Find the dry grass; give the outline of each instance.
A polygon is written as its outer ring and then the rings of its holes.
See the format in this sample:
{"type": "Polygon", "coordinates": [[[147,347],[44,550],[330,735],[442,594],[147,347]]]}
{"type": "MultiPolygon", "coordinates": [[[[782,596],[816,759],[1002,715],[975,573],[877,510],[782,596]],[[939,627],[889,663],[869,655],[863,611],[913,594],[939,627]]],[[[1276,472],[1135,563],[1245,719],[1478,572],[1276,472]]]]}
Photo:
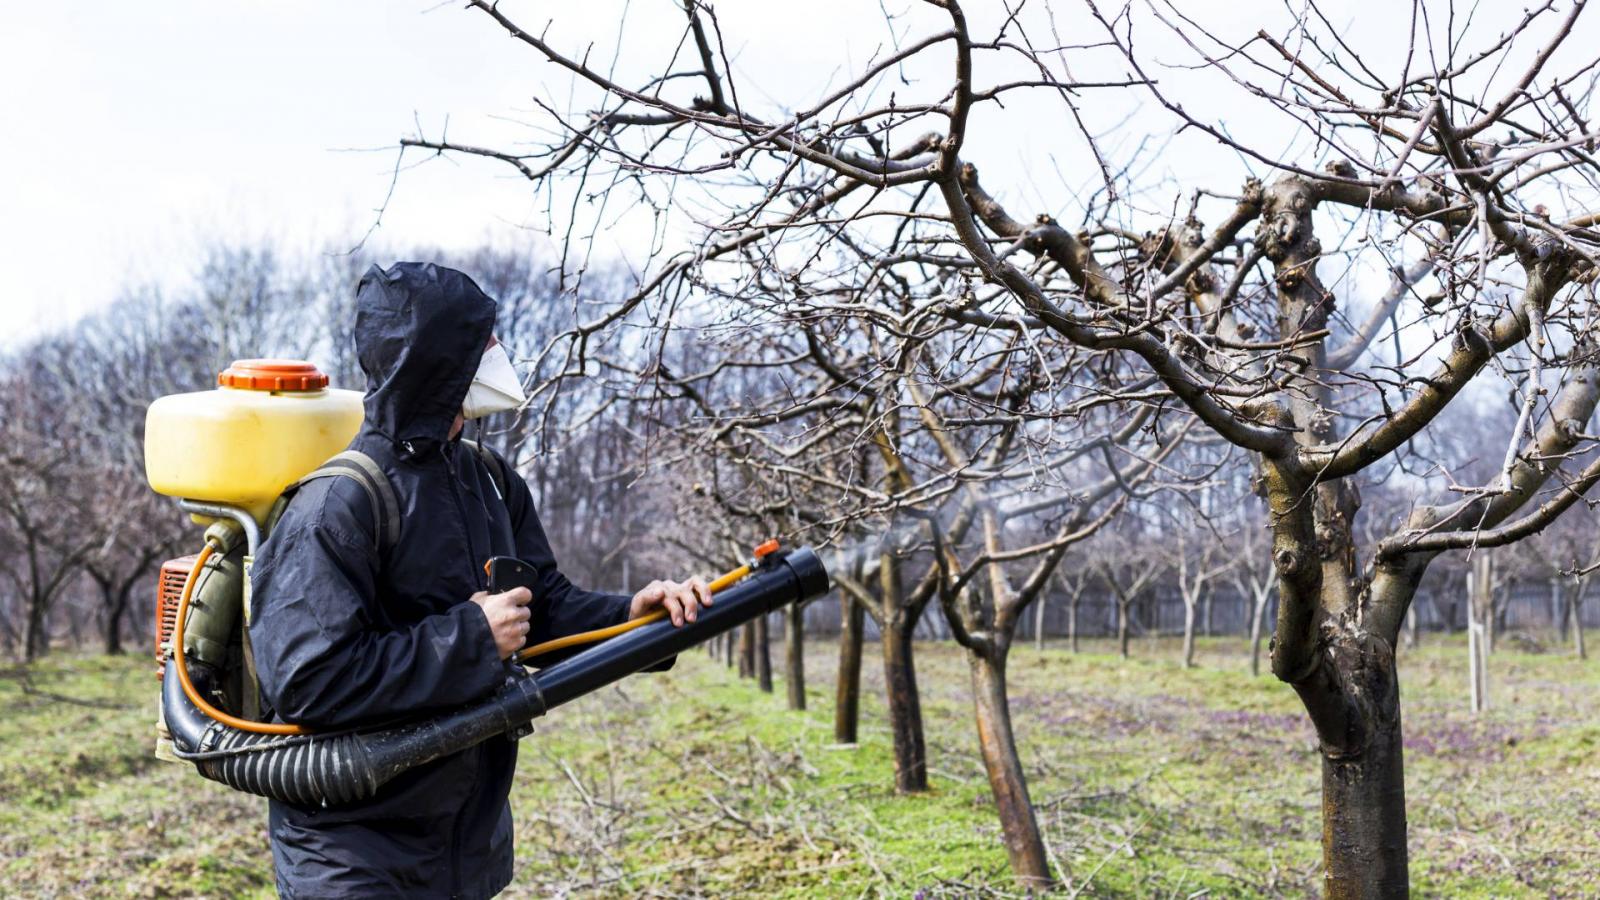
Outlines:
{"type": "MultiPolygon", "coordinates": [[[[514,808],[519,836],[517,879],[510,896],[1013,896],[973,739],[963,660],[953,646],[918,645],[934,790],[923,797],[895,797],[872,652],[860,747],[831,748],[831,645],[815,642],[808,662],[811,712],[793,713],[697,652],[669,673],[636,678],[551,715],[524,744],[514,808]]],[[[1268,677],[1251,678],[1238,641],[1203,641],[1200,669],[1182,670],[1173,644],[1140,642],[1127,663],[1105,652],[1014,650],[1011,675],[1018,732],[1047,841],[1064,878],[1083,897],[1306,896],[1318,885],[1317,764],[1310,731],[1290,690],[1268,677]]],[[[147,736],[156,687],[143,661],[57,656],[34,668],[28,694],[14,675],[0,680],[0,892],[7,896],[270,896],[263,804],[149,757],[147,736]],[[94,706],[60,703],[40,690],[91,700],[94,706]]],[[[1465,652],[1459,642],[1433,641],[1403,660],[1414,881],[1422,896],[1594,896],[1600,853],[1600,725],[1594,704],[1600,668],[1560,654],[1503,650],[1493,658],[1493,710],[1476,719],[1465,711],[1465,652]]]]}

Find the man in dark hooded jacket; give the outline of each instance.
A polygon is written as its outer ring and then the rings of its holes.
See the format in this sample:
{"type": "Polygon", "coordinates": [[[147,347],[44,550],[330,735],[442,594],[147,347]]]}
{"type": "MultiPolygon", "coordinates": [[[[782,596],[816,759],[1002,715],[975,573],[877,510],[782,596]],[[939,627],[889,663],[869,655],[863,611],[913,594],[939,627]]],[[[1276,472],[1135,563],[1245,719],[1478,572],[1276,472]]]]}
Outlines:
{"type": "MultiPolygon", "coordinates": [[[[251,637],[261,691],[278,718],[324,731],[369,725],[459,706],[490,694],[507,677],[506,659],[518,646],[617,623],[664,606],[679,625],[710,599],[703,582],[655,582],[632,597],[579,590],[558,569],[526,484],[497,456],[486,457],[459,444],[463,405],[492,335],[497,306],[463,273],[430,264],[401,263],[385,271],[373,266],[359,284],[354,342],[368,382],[364,425],[350,446],[377,461],[398,495],[402,523],[398,541],[379,552],[375,515],[362,485],[344,477],[311,480],[296,493],[254,562],[251,637]],[[487,596],[483,562],[501,554],[533,563],[541,577],[530,621],[526,589],[487,596]]],[[[514,740],[497,738],[396,776],[368,801],[324,809],[270,803],[270,837],[279,893],[286,897],[489,897],[503,889],[512,877],[512,822],[508,800],[518,748],[514,740]]]]}

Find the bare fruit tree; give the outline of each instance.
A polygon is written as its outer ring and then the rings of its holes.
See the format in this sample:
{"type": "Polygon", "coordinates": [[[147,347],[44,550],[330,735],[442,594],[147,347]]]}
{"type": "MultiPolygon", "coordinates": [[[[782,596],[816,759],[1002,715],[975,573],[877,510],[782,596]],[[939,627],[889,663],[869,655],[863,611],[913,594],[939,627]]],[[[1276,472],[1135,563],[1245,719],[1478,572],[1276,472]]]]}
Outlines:
{"type": "Polygon", "coordinates": [[[1224,555],[1229,552],[1222,541],[1202,538],[1197,549],[1195,537],[1180,531],[1174,554],[1174,563],[1179,591],[1184,607],[1184,629],[1182,650],[1183,664],[1187,669],[1195,666],[1195,639],[1197,612],[1203,599],[1213,593],[1212,585],[1232,567],[1232,561],[1224,555]]]}
{"type": "Polygon", "coordinates": [[[1248,600],[1250,653],[1251,675],[1260,675],[1260,654],[1264,620],[1277,586],[1277,568],[1273,565],[1270,550],[1270,536],[1261,524],[1247,524],[1230,542],[1240,550],[1240,556],[1233,570],[1232,576],[1238,593],[1248,600]]]}
{"type": "MultiPolygon", "coordinates": [[[[1509,543],[1536,532],[1580,500],[1600,477],[1589,421],[1599,393],[1593,289],[1597,175],[1591,103],[1597,63],[1582,0],[1543,3],[1489,25],[1421,0],[1391,13],[1400,45],[1354,47],[1314,1],[1278,15],[1261,31],[1208,25],[1170,3],[1036,5],[969,12],[954,0],[932,0],[884,21],[886,47],[866,61],[827,57],[828,87],[778,99],[730,61],[739,43],[708,7],[689,0],[681,32],[631,37],[629,68],[653,58],[649,74],[624,84],[582,40],[561,45],[536,11],[520,23],[511,3],[470,0],[469,7],[572,79],[571,91],[541,93],[535,141],[494,148],[416,133],[403,148],[507,163],[567,210],[618,190],[659,215],[692,205],[692,239],[682,248],[663,240],[635,285],[547,350],[579,368],[611,325],[643,310],[667,327],[686,296],[713,296],[738,311],[782,308],[788,320],[822,324],[882,307],[875,284],[895,300],[882,325],[1017,336],[1049,371],[1072,359],[1075,377],[1132,407],[1178,408],[1218,437],[1253,455],[1269,519],[1279,596],[1271,670],[1297,692],[1321,740],[1325,890],[1334,897],[1404,896],[1409,890],[1400,709],[1394,646],[1422,575],[1441,552],[1509,543]],[[1464,402],[1511,426],[1490,479],[1457,483],[1462,459],[1427,459],[1425,436],[1447,408],[1464,402]],[[1016,182],[1005,143],[1045,118],[1075,167],[1060,186],[1016,182]],[[1361,482],[1406,478],[1418,502],[1404,524],[1374,540],[1357,540],[1361,482]],[[1175,169],[1185,153],[1214,153],[1211,170],[1175,169]],[[1198,102],[1185,84],[1231,98],[1224,104],[1198,102]],[[1113,137],[1138,125],[1152,137],[1131,143],[1113,137]]],[[[999,435],[1012,412],[997,404],[989,422],[999,435]]]]}
{"type": "MultiPolygon", "coordinates": [[[[1182,436],[1177,433],[1105,475],[1097,482],[1085,476],[1080,491],[1059,498],[1004,504],[974,496],[982,537],[966,555],[936,530],[935,559],[941,570],[939,588],[942,607],[957,642],[967,651],[979,744],[1013,871],[1026,885],[1045,886],[1053,881],[1045,845],[1036,822],[1012,726],[1005,670],[1018,624],[1030,603],[1035,603],[1070,548],[1095,534],[1146,488],[1182,436]],[[1029,518],[1062,506],[1069,510],[1046,518],[1053,528],[1044,528],[1029,518]],[[1008,575],[1008,564],[1024,563],[1018,584],[1008,575]]],[[[960,468],[972,462],[949,442],[943,451],[948,464],[960,468]]],[[[1127,440],[1141,423],[1137,416],[1129,426],[1107,435],[1111,444],[1127,440]]]]}

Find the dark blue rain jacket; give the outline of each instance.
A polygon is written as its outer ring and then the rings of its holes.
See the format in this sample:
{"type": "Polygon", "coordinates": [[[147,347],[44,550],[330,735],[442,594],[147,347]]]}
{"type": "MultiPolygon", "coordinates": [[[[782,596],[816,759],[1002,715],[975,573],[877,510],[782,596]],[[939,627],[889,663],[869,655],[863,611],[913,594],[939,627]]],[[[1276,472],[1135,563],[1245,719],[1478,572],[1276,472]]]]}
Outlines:
{"type": "MultiPolygon", "coordinates": [[[[536,565],[543,579],[535,597],[531,643],[626,620],[628,597],[580,590],[560,573],[526,485],[499,457],[486,458],[448,437],[495,322],[496,305],[463,273],[430,264],[401,263],[385,271],[374,266],[359,282],[355,342],[368,383],[364,425],[351,445],[379,463],[399,496],[403,523],[397,544],[378,554],[374,515],[362,486],[345,477],[315,480],[296,493],[254,563],[251,638],[263,696],[281,720],[329,730],[389,722],[462,705],[491,693],[507,677],[484,613],[467,598],[486,587],[483,562],[493,555],[513,555],[536,565]],[[488,466],[501,467],[503,499],[488,466]]],[[[326,809],[270,803],[270,836],[279,893],[286,897],[490,897],[504,888],[513,876],[512,823],[508,798],[518,750],[514,740],[494,739],[402,774],[365,802],[326,809]]]]}

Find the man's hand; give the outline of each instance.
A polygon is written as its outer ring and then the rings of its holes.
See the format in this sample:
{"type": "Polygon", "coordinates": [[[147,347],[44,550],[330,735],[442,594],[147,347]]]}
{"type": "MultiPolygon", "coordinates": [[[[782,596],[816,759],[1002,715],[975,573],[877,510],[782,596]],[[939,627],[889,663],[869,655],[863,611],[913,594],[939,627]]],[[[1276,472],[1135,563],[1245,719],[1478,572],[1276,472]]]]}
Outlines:
{"type": "Polygon", "coordinates": [[[677,582],[660,580],[652,582],[633,596],[629,612],[629,619],[636,619],[657,608],[665,608],[676,627],[696,620],[698,608],[712,605],[712,595],[706,582],[696,576],[685,582],[677,582]]]}
{"type": "Polygon", "coordinates": [[[519,587],[496,595],[481,591],[471,595],[470,600],[480,606],[488,621],[501,659],[505,659],[522,647],[530,630],[530,612],[528,605],[533,597],[527,588],[519,587]]]}

